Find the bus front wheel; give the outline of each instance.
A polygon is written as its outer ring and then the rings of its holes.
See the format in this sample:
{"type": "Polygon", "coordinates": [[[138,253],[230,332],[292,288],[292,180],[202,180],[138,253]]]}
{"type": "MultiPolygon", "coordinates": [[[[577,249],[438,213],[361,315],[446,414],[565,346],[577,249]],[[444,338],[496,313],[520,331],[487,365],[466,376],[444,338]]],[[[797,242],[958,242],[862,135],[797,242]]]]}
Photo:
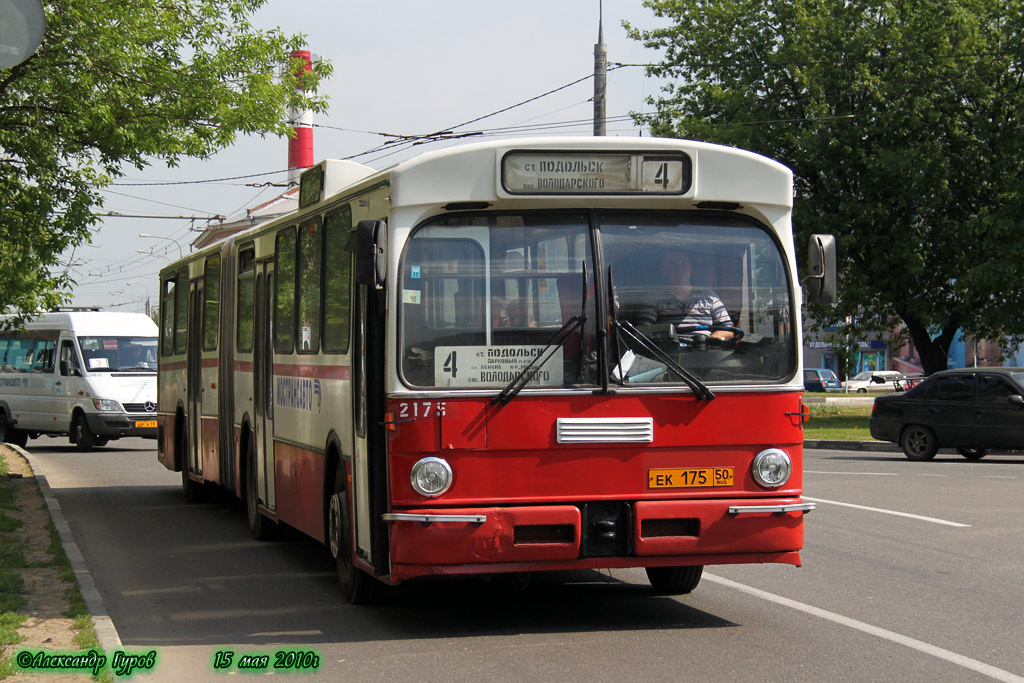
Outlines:
{"type": "Polygon", "coordinates": [[[347,600],[353,604],[373,604],[379,597],[380,587],[377,580],[355,566],[352,556],[353,543],[347,496],[345,489],[345,475],[343,466],[339,468],[335,481],[334,491],[330,499],[328,525],[329,549],[335,564],[340,586],[347,600]]]}
{"type": "Polygon", "coordinates": [[[698,585],[702,575],[703,566],[646,567],[646,572],[650,583],[654,592],[664,595],[679,595],[691,593],[698,585]]]}

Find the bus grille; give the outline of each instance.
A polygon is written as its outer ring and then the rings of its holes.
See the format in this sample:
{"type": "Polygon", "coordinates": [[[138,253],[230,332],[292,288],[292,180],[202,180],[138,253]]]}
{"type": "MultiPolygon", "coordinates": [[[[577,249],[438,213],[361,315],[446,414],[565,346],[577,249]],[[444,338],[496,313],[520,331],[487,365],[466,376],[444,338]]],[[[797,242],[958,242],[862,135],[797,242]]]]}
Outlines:
{"type": "Polygon", "coordinates": [[[653,419],[649,417],[642,418],[557,418],[557,443],[612,443],[616,442],[649,443],[653,441],[653,419]]]}

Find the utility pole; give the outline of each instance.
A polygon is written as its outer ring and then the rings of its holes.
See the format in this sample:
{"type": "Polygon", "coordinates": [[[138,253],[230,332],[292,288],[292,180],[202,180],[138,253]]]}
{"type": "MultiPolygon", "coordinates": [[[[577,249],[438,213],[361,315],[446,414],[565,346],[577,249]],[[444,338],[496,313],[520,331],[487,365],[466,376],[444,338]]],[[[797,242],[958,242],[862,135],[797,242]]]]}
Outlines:
{"type": "Polygon", "coordinates": [[[599,29],[598,42],[594,47],[594,113],[593,132],[594,136],[606,136],[606,97],[607,57],[607,47],[604,43],[603,32],[603,0],[599,4],[599,29]]]}

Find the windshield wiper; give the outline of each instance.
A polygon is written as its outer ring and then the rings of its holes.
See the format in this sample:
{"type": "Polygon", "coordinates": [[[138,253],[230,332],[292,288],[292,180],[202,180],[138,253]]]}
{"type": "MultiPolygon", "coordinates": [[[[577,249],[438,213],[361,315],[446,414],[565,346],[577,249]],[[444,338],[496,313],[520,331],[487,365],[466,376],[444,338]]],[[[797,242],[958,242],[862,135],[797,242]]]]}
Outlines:
{"type": "Polygon", "coordinates": [[[585,322],[586,317],[582,315],[575,315],[568,319],[529,364],[522,368],[508,385],[498,394],[492,398],[492,403],[504,405],[513,399],[534,377],[553,354],[556,349],[561,347],[562,342],[579,326],[585,322]]]}
{"type": "MultiPolygon", "coordinates": [[[[711,400],[715,399],[715,394],[695,376],[683,367],[643,335],[630,321],[618,321],[615,303],[614,285],[612,281],[612,273],[609,267],[608,282],[610,297],[610,315],[611,321],[615,328],[640,347],[645,350],[656,360],[666,365],[670,370],[681,378],[694,392],[699,400],[711,400]]],[[[619,363],[620,373],[620,382],[624,384],[625,378],[621,370],[621,357],[619,363]]]]}

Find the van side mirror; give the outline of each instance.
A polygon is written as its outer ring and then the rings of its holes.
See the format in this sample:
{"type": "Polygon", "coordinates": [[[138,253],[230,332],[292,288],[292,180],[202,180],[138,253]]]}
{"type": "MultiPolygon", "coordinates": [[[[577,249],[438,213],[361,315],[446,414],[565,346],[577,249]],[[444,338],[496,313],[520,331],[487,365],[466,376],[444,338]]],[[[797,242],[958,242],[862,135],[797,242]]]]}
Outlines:
{"type": "Polygon", "coordinates": [[[808,247],[807,276],[804,281],[807,293],[807,299],[814,303],[834,303],[837,296],[836,271],[836,244],[834,235],[817,234],[810,237],[808,247]]]}
{"type": "Polygon", "coordinates": [[[70,374],[69,365],[68,361],[65,359],[59,360],[59,372],[61,376],[67,376],[70,374]]]}

